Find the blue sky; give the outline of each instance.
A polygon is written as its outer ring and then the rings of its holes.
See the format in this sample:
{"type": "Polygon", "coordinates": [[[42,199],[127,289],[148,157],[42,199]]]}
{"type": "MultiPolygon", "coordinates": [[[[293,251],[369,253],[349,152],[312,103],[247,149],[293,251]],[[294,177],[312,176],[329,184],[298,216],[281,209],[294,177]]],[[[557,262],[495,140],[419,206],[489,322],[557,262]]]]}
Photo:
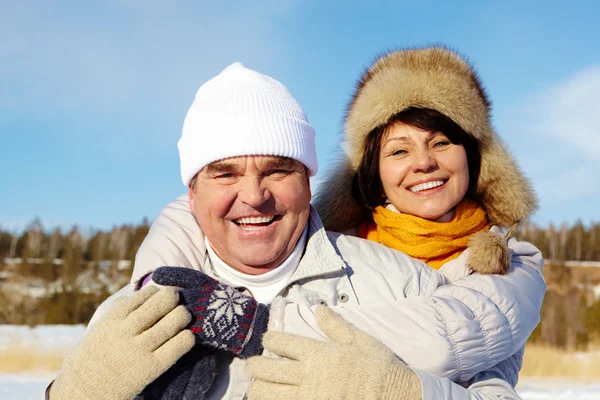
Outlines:
{"type": "Polygon", "coordinates": [[[140,222],[145,215],[152,220],[164,205],[186,190],[180,180],[176,145],[187,110],[199,86],[235,60],[282,81],[301,103],[316,131],[321,176],[337,151],[344,109],[361,71],[384,49],[445,43],[466,55],[476,67],[493,102],[494,125],[533,182],[542,204],[533,220],[539,223],[600,220],[600,55],[598,48],[600,6],[591,1],[564,2],[483,1],[357,2],[297,0],[233,1],[220,2],[115,0],[92,2],[23,0],[18,2],[3,2],[0,17],[0,228],[21,229],[37,215],[47,227],[77,225],[106,229],[116,224],[140,222]]]}

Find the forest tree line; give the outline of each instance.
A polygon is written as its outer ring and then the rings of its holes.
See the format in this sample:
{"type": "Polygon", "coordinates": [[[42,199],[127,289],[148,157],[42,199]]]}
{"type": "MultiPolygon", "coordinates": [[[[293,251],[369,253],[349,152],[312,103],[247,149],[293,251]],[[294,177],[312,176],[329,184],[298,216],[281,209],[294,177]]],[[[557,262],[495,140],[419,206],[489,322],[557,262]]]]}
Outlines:
{"type": "Polygon", "coordinates": [[[520,225],[515,235],[520,240],[527,241],[533,244],[540,249],[547,260],[560,261],[600,261],[600,223],[592,223],[586,226],[580,220],[571,226],[566,223],[557,226],[551,223],[546,227],[542,227],[530,222],[526,222],[520,225]]]}
{"type": "Polygon", "coordinates": [[[129,282],[136,253],[149,230],[149,223],[145,218],[141,224],[120,226],[104,231],[81,232],[77,226],[65,231],[58,228],[46,230],[37,218],[21,234],[0,229],[0,323],[36,325],[41,324],[66,324],[87,323],[95,310],[108,296],[129,282]]]}
{"type": "MultiPolygon", "coordinates": [[[[134,260],[137,251],[149,229],[149,223],[146,218],[138,225],[123,225],[107,231],[99,230],[83,233],[75,226],[68,230],[57,228],[48,230],[43,227],[39,219],[35,219],[26,229],[19,233],[9,231],[0,227],[0,261],[7,258],[35,259],[38,264],[42,260],[49,262],[56,259],[62,259],[68,266],[104,260],[134,260]]],[[[564,223],[558,226],[551,224],[544,228],[530,222],[522,223],[515,234],[518,239],[531,242],[542,251],[546,259],[560,261],[570,260],[577,261],[600,261],[600,223],[585,225],[580,221],[571,225],[564,223]]],[[[35,275],[43,271],[35,268],[29,272],[35,275]]]]}
{"type": "MultiPolygon", "coordinates": [[[[149,230],[149,222],[145,220],[136,225],[124,225],[105,230],[82,232],[75,226],[68,230],[46,229],[37,218],[24,231],[17,233],[0,228],[0,324],[63,324],[86,323],[99,305],[104,299],[129,282],[136,253],[149,230]]],[[[552,260],[551,266],[547,263],[544,270],[548,288],[542,311],[542,321],[532,336],[532,340],[567,349],[586,349],[588,342],[600,339],[600,302],[595,287],[600,288],[600,268],[566,268],[562,261],[600,261],[600,223],[585,224],[581,223],[541,226],[528,222],[521,225],[515,234],[518,239],[531,242],[541,250],[547,261],[552,260]]]]}

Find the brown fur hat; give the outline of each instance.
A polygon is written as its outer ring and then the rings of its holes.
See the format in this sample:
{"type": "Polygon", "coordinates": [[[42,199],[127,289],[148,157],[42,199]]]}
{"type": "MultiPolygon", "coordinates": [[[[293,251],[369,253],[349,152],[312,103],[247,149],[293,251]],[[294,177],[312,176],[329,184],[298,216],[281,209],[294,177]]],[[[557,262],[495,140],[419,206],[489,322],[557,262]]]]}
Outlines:
{"type": "MultiPolygon", "coordinates": [[[[348,157],[335,166],[322,184],[323,189],[315,198],[314,203],[322,218],[327,229],[341,231],[357,225],[367,212],[357,204],[352,195],[353,176],[362,159],[366,138],[372,130],[386,124],[392,116],[408,108],[428,108],[438,111],[451,119],[478,142],[481,155],[481,166],[475,192],[476,200],[483,206],[491,223],[504,227],[510,227],[527,218],[537,208],[537,199],[530,184],[493,129],[490,119],[490,103],[477,75],[467,61],[455,52],[442,47],[425,48],[394,51],[379,57],[361,78],[347,110],[345,122],[345,139],[348,157]]],[[[479,254],[473,247],[489,248],[499,241],[491,233],[488,241],[483,240],[481,235],[472,241],[471,252],[479,260],[486,260],[485,255],[479,254]]],[[[505,247],[502,266],[497,265],[482,272],[506,272],[509,260],[505,247]]]]}

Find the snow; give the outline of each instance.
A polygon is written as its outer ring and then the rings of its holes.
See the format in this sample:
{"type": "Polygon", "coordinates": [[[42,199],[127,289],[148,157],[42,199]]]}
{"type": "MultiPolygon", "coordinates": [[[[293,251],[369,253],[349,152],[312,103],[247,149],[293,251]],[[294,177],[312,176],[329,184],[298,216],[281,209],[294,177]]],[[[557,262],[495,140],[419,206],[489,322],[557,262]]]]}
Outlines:
{"type": "Polygon", "coordinates": [[[56,375],[56,373],[51,374],[34,375],[30,374],[0,374],[0,399],[5,400],[27,400],[32,399],[39,400],[44,398],[43,394],[46,388],[56,375]]]}
{"type": "MultiPolygon", "coordinates": [[[[522,382],[517,386],[517,390],[524,400],[600,400],[600,382],[587,384],[564,381],[530,380],[525,377],[522,382]]],[[[0,399],[5,400],[36,400],[43,399],[43,393],[50,381],[54,378],[55,374],[49,374],[38,376],[25,374],[15,375],[0,375],[0,399]]]]}
{"type": "Polygon", "coordinates": [[[520,383],[517,386],[517,391],[524,400],[573,400],[577,399],[582,400],[600,400],[600,382],[590,383],[582,383],[563,380],[552,380],[542,379],[522,378],[520,383]]]}
{"type": "MultiPolygon", "coordinates": [[[[22,347],[35,348],[41,350],[70,350],[79,342],[85,333],[85,326],[81,325],[69,326],[63,325],[34,327],[0,325],[0,350],[17,345],[22,347]]],[[[589,400],[600,400],[600,382],[582,383],[564,380],[551,380],[521,377],[517,390],[524,400],[570,400],[574,399],[589,400]]],[[[58,372],[30,373],[17,374],[0,374],[0,400],[13,400],[43,399],[44,390],[56,375],[58,372]]],[[[585,357],[589,354],[578,354],[577,356],[585,357]]]]}
{"type": "Polygon", "coordinates": [[[596,300],[600,299],[600,285],[595,285],[592,289],[594,295],[594,299],[596,300]]]}
{"type": "MultiPolygon", "coordinates": [[[[86,329],[84,325],[63,325],[39,326],[32,328],[27,326],[5,325],[0,325],[0,350],[10,348],[19,348],[39,352],[50,351],[54,352],[58,351],[67,353],[74,348],[84,335],[86,329]]],[[[29,372],[20,374],[0,374],[0,400],[13,400],[42,399],[45,389],[58,372],[29,372]]]]}
{"type": "Polygon", "coordinates": [[[68,350],[74,347],[81,339],[85,335],[85,325],[51,325],[49,326],[43,325],[32,328],[26,326],[10,325],[0,325],[0,348],[13,347],[18,346],[22,348],[35,348],[43,350],[68,350]]]}

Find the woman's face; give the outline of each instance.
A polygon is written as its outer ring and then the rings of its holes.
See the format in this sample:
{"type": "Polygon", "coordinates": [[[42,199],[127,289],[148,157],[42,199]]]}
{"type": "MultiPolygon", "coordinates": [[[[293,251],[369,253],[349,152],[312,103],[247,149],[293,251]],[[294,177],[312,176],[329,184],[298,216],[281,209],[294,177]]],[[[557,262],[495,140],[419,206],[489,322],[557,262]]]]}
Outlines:
{"type": "Polygon", "coordinates": [[[465,197],[469,184],[469,172],[466,151],[462,145],[454,145],[442,132],[429,132],[401,123],[396,123],[384,132],[379,160],[380,176],[385,194],[389,202],[401,212],[430,220],[446,221],[451,218],[454,207],[465,197]]]}

